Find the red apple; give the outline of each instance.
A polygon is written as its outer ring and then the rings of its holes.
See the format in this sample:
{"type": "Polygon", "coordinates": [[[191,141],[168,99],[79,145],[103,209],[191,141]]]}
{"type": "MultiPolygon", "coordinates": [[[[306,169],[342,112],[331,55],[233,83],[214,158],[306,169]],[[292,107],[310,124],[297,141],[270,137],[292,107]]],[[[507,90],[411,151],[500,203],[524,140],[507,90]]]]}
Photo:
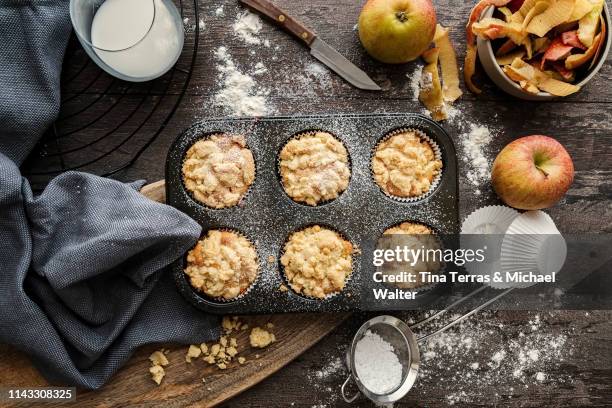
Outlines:
{"type": "Polygon", "coordinates": [[[551,207],[563,197],[573,182],[574,174],[574,168],[572,160],[565,148],[556,140],[547,136],[539,135],[521,137],[507,145],[499,154],[493,163],[492,172],[492,182],[494,189],[498,195],[505,203],[514,208],[528,210],[537,210],[551,207]]]}
{"type": "Polygon", "coordinates": [[[358,27],[360,40],[367,52],[374,58],[382,62],[392,64],[405,63],[416,59],[431,45],[436,29],[436,13],[431,0],[368,0],[364,6],[359,17],[358,27]]]}

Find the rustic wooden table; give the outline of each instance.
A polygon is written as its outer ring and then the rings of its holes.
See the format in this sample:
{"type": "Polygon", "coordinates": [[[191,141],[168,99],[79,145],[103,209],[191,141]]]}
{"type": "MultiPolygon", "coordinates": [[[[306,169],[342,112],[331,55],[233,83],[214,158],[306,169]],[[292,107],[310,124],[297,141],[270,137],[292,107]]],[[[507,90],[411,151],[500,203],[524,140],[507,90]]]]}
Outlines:
{"type": "MultiPolygon", "coordinates": [[[[194,45],[193,31],[200,18],[203,22],[193,73],[185,95],[175,113],[155,140],[132,166],[114,176],[121,180],[145,179],[155,181],[164,178],[164,161],[169,145],[180,132],[198,119],[227,115],[226,111],[212,102],[220,84],[213,53],[219,46],[226,46],[238,68],[249,72],[257,62],[264,62],[267,72],[256,77],[257,84],[269,91],[268,100],[272,115],[336,113],[422,112],[410,85],[417,62],[401,66],[385,66],[374,62],[362,51],[354,28],[362,1],[316,0],[309,1],[275,0],[280,6],[303,21],[340,52],[367,71],[385,89],[381,93],[358,91],[333,74],[313,72],[311,56],[299,43],[267,23],[258,38],[269,40],[270,45],[248,45],[234,37],[232,25],[240,9],[234,0],[212,2],[200,1],[197,19],[192,6],[185,9],[187,34],[186,53],[191,53],[194,45]],[[224,13],[215,13],[221,5],[224,13]]],[[[412,393],[398,406],[443,406],[454,403],[459,406],[612,406],[612,312],[563,311],[559,312],[489,312],[476,316],[473,322],[452,332],[446,340],[451,345],[439,344],[431,349],[423,364],[425,374],[417,383],[412,393]],[[540,356],[527,365],[518,355],[539,346],[540,356]],[[494,357],[502,344],[519,344],[502,359],[494,357]],[[549,341],[551,349],[561,338],[564,342],[557,354],[552,354],[540,343],[549,341]]],[[[460,158],[465,156],[460,141],[471,123],[486,125],[495,134],[486,154],[491,158],[507,143],[520,136],[532,134],[552,135],[565,145],[573,158],[576,169],[575,182],[564,200],[548,212],[563,232],[612,231],[612,65],[609,58],[598,76],[578,94],[549,103],[530,103],[511,98],[495,88],[488,80],[481,77],[485,92],[477,98],[467,92],[457,103],[458,117],[442,124],[458,145],[460,158]]],[[[232,406],[316,407],[343,405],[338,393],[345,374],[340,360],[353,332],[367,316],[356,314],[321,342],[281,371],[226,404],[232,406]]],[[[172,84],[166,92],[153,88],[132,88],[126,94],[119,84],[103,74],[93,79],[81,74],[85,68],[68,64],[64,68],[64,76],[72,79],[63,92],[65,120],[58,123],[58,129],[68,133],[79,130],[81,140],[89,140],[121,122],[124,109],[109,110],[102,97],[118,100],[137,112],[160,100],[174,102],[180,95],[180,86],[172,84]],[[86,106],[93,98],[100,102],[86,106]],[[102,112],[104,119],[93,122],[102,112]]],[[[464,52],[463,29],[472,1],[435,0],[439,22],[449,27],[459,56],[464,52]]],[[[460,188],[460,213],[463,218],[477,207],[498,202],[489,185],[483,185],[479,195],[466,180],[467,165],[461,163],[460,188]]],[[[107,151],[129,128],[116,130],[117,136],[74,152],[73,162],[85,162],[107,151]]],[[[119,154],[119,161],[129,157],[139,137],[117,148],[100,163],[102,169],[119,154]]],[[[150,134],[162,126],[153,118],[139,119],[150,134]]],[[[41,164],[29,162],[32,169],[41,164]]],[[[369,406],[364,400],[358,405],[369,406]]]]}

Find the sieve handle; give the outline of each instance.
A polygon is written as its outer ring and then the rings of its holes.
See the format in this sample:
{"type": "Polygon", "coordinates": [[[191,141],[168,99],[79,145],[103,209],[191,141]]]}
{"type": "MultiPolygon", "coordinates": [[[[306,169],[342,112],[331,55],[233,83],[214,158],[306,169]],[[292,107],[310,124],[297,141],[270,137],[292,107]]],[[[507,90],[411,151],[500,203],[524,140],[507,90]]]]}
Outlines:
{"type": "Polygon", "coordinates": [[[460,304],[482,291],[488,288],[483,285],[461,298],[456,301],[450,305],[434,314],[433,315],[410,326],[410,329],[414,330],[434,320],[440,316],[453,309],[460,304]]]}
{"type": "MultiPolygon", "coordinates": [[[[422,342],[436,335],[441,333],[464,320],[493,303],[507,294],[515,288],[509,288],[500,294],[494,297],[471,311],[456,319],[448,324],[437,330],[431,333],[417,339],[418,342],[422,342]]],[[[479,292],[481,290],[476,290],[465,297],[456,302],[451,306],[455,305],[461,302],[479,292]]],[[[450,307],[441,312],[447,312],[451,307],[450,307]]],[[[421,323],[420,321],[417,325],[421,323]]]]}
{"type": "Polygon", "coordinates": [[[359,397],[360,393],[359,391],[355,392],[357,393],[351,397],[346,396],[346,389],[345,391],[346,386],[350,383],[353,378],[351,374],[349,374],[349,375],[343,384],[341,388],[341,394],[345,402],[350,403],[354,402],[358,397],[359,397]]]}

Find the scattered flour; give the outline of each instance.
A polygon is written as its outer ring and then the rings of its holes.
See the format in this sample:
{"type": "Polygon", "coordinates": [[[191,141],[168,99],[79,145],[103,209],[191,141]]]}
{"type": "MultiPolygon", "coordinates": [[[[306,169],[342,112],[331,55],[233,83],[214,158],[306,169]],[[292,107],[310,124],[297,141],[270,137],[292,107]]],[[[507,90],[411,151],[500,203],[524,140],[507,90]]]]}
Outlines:
{"type": "Polygon", "coordinates": [[[478,186],[488,181],[490,173],[490,163],[485,153],[486,148],[492,140],[492,135],[490,130],[484,126],[472,123],[468,132],[460,136],[460,141],[465,155],[463,156],[465,164],[468,166],[467,178],[474,186],[478,186]]]}
{"type": "MultiPolygon", "coordinates": [[[[222,88],[217,93],[214,98],[215,104],[226,108],[229,112],[235,116],[263,116],[271,112],[267,102],[267,97],[269,93],[267,89],[258,87],[256,82],[252,76],[243,73],[237,68],[228,52],[226,47],[222,46],[216,49],[214,56],[219,63],[216,67],[220,74],[222,88]]],[[[257,75],[266,71],[265,66],[261,63],[256,65],[254,74],[257,75]]]]}
{"type": "MultiPolygon", "coordinates": [[[[496,314],[501,312],[479,312],[476,316],[461,323],[456,327],[431,338],[422,347],[422,357],[419,375],[413,391],[425,394],[442,384],[452,384],[452,390],[446,395],[446,400],[449,405],[459,404],[469,406],[484,404],[497,406],[517,392],[516,388],[521,387],[525,389],[539,385],[544,381],[556,386],[572,383],[571,375],[561,373],[559,368],[563,363],[564,357],[572,354],[573,350],[568,344],[567,335],[554,329],[556,326],[548,326],[543,330],[547,323],[539,314],[533,315],[527,325],[528,329],[510,337],[506,329],[494,322],[496,314]],[[495,395],[491,394],[491,390],[496,390],[495,395]]],[[[457,315],[448,318],[454,319],[457,315]]]]}
{"type": "Polygon", "coordinates": [[[259,16],[247,10],[238,15],[233,25],[233,29],[236,36],[240,38],[248,44],[255,45],[261,44],[261,40],[258,36],[263,27],[262,22],[259,16]]]}
{"type": "Polygon", "coordinates": [[[413,101],[418,101],[419,97],[423,67],[422,65],[418,65],[416,69],[411,73],[406,75],[410,80],[409,84],[410,86],[413,101]]]}
{"type": "MultiPolygon", "coordinates": [[[[346,375],[345,361],[338,356],[334,355],[322,360],[327,362],[325,366],[313,371],[309,369],[305,376],[311,389],[315,391],[316,398],[313,407],[332,407],[338,405],[339,395],[336,383],[340,383],[346,375]]],[[[342,349],[340,354],[345,353],[342,349]]]]}

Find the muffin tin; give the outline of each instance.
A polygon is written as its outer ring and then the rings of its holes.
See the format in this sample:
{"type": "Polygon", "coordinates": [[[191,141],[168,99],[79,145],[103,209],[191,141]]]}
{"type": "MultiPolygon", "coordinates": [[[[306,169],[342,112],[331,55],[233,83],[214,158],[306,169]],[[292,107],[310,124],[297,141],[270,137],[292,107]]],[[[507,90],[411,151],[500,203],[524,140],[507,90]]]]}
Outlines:
{"type": "MultiPolygon", "coordinates": [[[[254,243],[259,257],[260,268],[258,277],[248,293],[232,301],[223,302],[213,300],[191,287],[183,271],[186,261],[186,255],[171,266],[179,290],[186,299],[201,310],[217,314],[239,314],[301,312],[328,312],[358,310],[379,310],[388,302],[372,305],[362,299],[372,283],[368,277],[375,271],[372,261],[376,242],[385,230],[404,221],[413,221],[425,224],[441,235],[458,234],[458,189],[456,152],[452,140],[438,124],[420,115],[412,114],[381,114],[377,115],[342,115],[248,119],[211,119],[198,122],[181,134],[170,148],[166,164],[166,183],[167,203],[188,214],[203,227],[203,236],[208,229],[229,229],[239,232],[254,243]],[[256,179],[239,206],[223,209],[212,209],[194,200],[183,185],[181,168],[186,151],[198,140],[216,133],[244,134],[255,159],[256,179]],[[343,142],[349,152],[351,176],[348,188],[336,199],[313,207],[293,201],[284,191],[278,172],[278,154],[288,140],[298,134],[315,130],[327,131],[343,142]],[[284,245],[291,233],[315,224],[335,230],[361,251],[353,255],[353,271],[342,292],[322,300],[308,298],[292,291],[285,279],[280,259],[284,245]],[[401,202],[386,196],[374,181],[371,172],[371,158],[377,143],[388,134],[400,128],[410,128],[421,130],[437,144],[442,154],[443,168],[440,182],[426,198],[413,202],[401,202]],[[288,291],[279,290],[283,284],[288,291]]],[[[414,304],[407,302],[406,309],[414,308],[414,304]]],[[[388,304],[389,308],[397,309],[397,304],[388,304]]]]}

